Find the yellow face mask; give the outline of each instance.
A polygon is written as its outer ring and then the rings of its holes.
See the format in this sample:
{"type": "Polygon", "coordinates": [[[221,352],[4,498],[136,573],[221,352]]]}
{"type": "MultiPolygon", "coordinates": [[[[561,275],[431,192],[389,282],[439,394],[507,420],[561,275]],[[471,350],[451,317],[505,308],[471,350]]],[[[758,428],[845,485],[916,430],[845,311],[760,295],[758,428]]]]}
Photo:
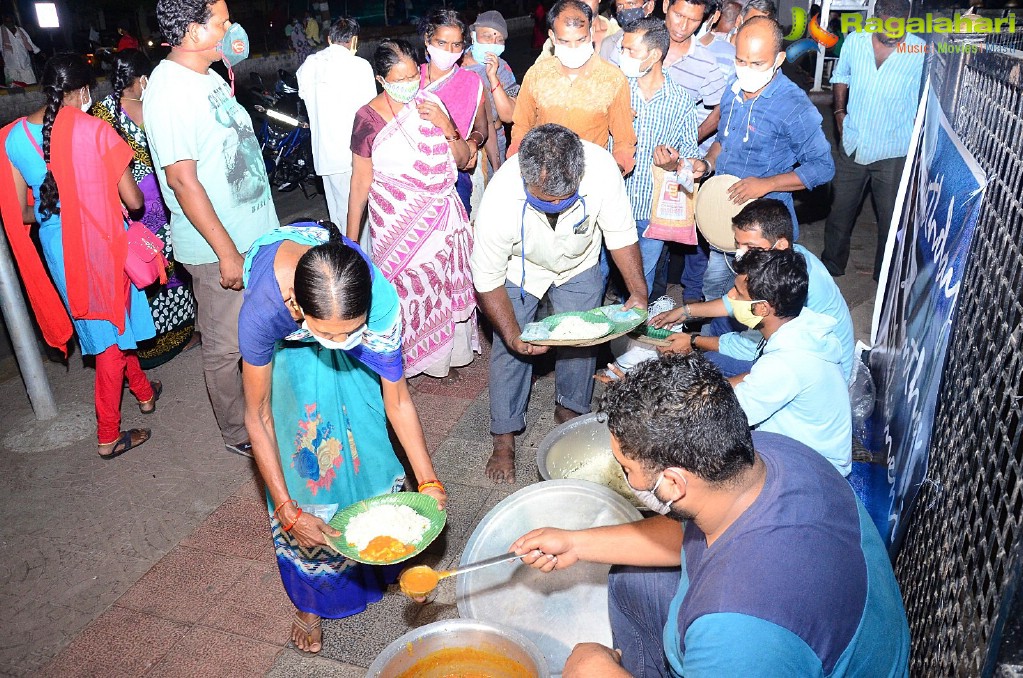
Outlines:
{"type": "Polygon", "coordinates": [[[747,327],[754,329],[763,321],[763,317],[759,316],[754,313],[752,308],[754,304],[762,303],[766,303],[766,300],[754,300],[748,301],[733,299],[729,299],[735,320],[747,327]]]}

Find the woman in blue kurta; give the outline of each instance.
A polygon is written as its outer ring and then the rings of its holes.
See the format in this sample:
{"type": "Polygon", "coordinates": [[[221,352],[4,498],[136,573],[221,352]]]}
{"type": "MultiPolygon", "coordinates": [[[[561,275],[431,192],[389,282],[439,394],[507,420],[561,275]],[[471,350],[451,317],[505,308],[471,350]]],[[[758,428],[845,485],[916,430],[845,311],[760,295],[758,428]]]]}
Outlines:
{"type": "Polygon", "coordinates": [[[406,475],[392,448],[386,425],[390,422],[419,482],[420,491],[433,495],[443,507],[447,497],[433,470],[417,413],[402,372],[400,307],[397,292],[354,241],[343,237],[333,223],[295,223],[269,232],[253,244],[244,263],[245,294],[239,321],[247,426],[257,465],[266,484],[272,537],[284,586],[297,610],[291,638],[300,650],[317,653],[321,648],[319,618],[339,618],[360,612],[379,599],[394,569],[366,566],[348,560],[329,547],[325,536],[340,536],[326,522],[339,509],[365,498],[402,490],[406,475]]]}

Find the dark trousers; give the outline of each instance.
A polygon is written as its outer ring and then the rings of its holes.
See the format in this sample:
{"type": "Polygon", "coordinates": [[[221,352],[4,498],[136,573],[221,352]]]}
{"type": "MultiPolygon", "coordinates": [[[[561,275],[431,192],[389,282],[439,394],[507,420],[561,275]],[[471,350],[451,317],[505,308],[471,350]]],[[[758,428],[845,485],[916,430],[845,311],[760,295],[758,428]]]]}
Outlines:
{"type": "Polygon", "coordinates": [[[647,568],[624,566],[614,566],[611,570],[608,581],[608,601],[614,648],[622,650],[622,665],[634,678],[661,678],[669,675],[663,640],[663,630],[668,619],[670,605],[679,587],[681,575],[681,567],[657,568],[647,568]]]}
{"type": "Polygon", "coordinates": [[[877,221],[878,235],[876,244],[873,277],[878,279],[903,167],[905,162],[905,157],[886,159],[865,165],[855,162],[839,143],[833,187],[833,199],[830,213],[826,222],[824,249],[821,260],[833,276],[844,275],[849,256],[851,234],[867,189],[870,189],[877,221]]]}

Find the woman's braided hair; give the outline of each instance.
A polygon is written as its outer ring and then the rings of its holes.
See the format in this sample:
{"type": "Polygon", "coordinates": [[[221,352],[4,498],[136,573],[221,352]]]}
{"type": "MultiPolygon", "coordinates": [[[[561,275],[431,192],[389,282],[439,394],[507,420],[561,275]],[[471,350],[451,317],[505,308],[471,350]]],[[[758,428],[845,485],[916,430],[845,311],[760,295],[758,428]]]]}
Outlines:
{"type": "Polygon", "coordinates": [[[144,76],[148,78],[151,74],[153,69],[152,63],[146,55],[137,49],[127,49],[119,52],[114,64],[112,79],[112,90],[115,107],[112,112],[116,130],[127,141],[129,140],[120,123],[121,107],[121,98],[124,94],[124,90],[132,86],[136,80],[144,76]]]}
{"type": "Polygon", "coordinates": [[[40,200],[39,211],[44,219],[59,213],[59,199],[57,186],[50,166],[51,158],[51,135],[54,122],[66,95],[82,88],[95,86],[95,78],[89,66],[80,55],[73,53],[60,53],[49,59],[44,68],[41,84],[46,97],[46,107],[44,111],[42,137],[43,158],[47,168],[46,176],[40,187],[40,200]]]}

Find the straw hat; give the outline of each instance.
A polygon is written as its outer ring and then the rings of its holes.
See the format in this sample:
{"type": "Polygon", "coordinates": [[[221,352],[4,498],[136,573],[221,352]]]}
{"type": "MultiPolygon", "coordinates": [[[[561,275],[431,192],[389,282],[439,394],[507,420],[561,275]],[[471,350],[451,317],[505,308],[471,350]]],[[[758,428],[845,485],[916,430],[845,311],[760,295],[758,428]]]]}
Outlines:
{"type": "Polygon", "coordinates": [[[704,237],[712,246],[725,252],[735,252],[732,220],[752,199],[739,204],[733,203],[728,196],[728,191],[739,179],[736,175],[720,174],[713,176],[702,183],[696,196],[695,218],[698,229],[704,237]]]}

